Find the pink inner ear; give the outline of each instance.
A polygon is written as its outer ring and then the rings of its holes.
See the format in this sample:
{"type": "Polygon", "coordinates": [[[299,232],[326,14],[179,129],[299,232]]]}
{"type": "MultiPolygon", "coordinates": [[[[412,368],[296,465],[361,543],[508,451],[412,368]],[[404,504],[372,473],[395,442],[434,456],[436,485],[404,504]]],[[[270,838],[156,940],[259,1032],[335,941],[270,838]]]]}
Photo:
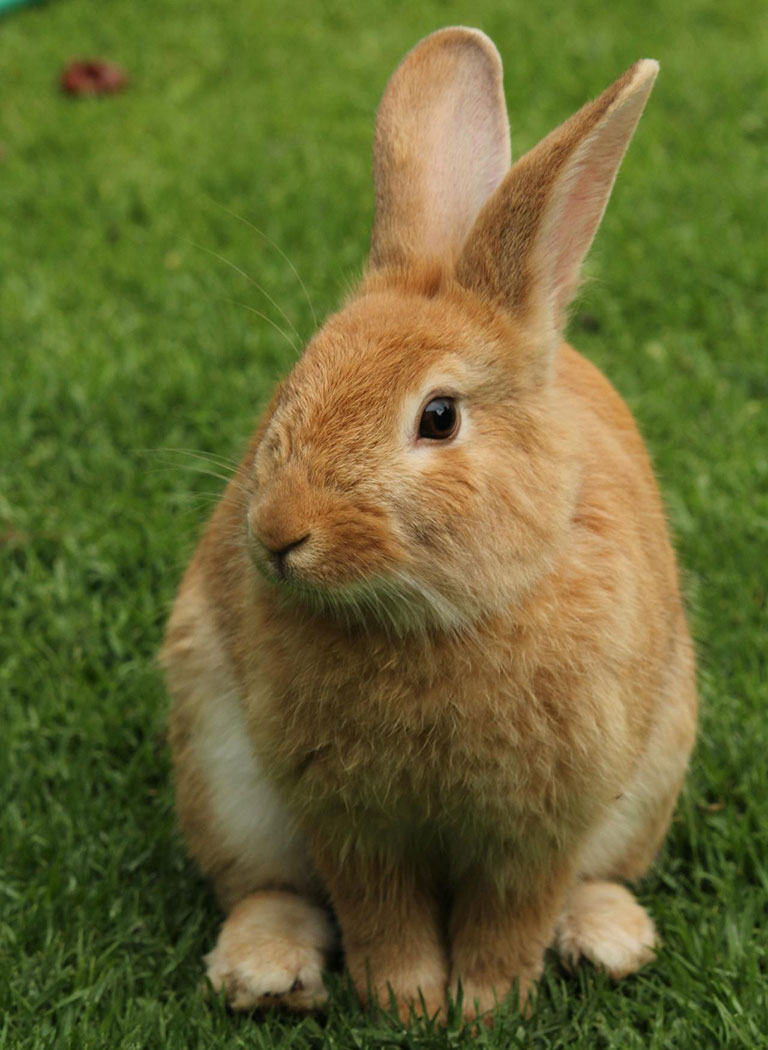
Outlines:
{"type": "Polygon", "coordinates": [[[445,113],[437,113],[424,142],[425,152],[423,178],[424,208],[422,214],[423,238],[417,249],[422,255],[438,257],[457,253],[464,243],[481,208],[496,189],[509,168],[510,161],[508,141],[499,135],[490,114],[468,99],[461,99],[462,105],[447,106],[445,113]]]}
{"type": "Polygon", "coordinates": [[[577,290],[582,263],[597,231],[611,193],[618,169],[647,97],[647,91],[632,94],[608,113],[589,136],[578,146],[555,182],[543,220],[536,250],[538,272],[549,286],[551,301],[557,323],[563,324],[566,307],[577,290]]]}
{"type": "Polygon", "coordinates": [[[492,42],[479,31],[458,27],[431,34],[412,51],[393,74],[379,108],[374,146],[374,175],[376,203],[371,260],[374,266],[456,258],[482,206],[507,173],[510,163],[509,134],[501,80],[501,63],[492,42]]]}
{"type": "Polygon", "coordinates": [[[582,262],[600,223],[618,168],[652,86],[659,66],[652,60],[640,60],[599,97],[583,107],[524,156],[514,166],[480,214],[457,263],[456,274],[462,285],[488,296],[519,314],[526,314],[542,331],[543,344],[555,348],[562,335],[566,308],[576,289],[582,262]]]}

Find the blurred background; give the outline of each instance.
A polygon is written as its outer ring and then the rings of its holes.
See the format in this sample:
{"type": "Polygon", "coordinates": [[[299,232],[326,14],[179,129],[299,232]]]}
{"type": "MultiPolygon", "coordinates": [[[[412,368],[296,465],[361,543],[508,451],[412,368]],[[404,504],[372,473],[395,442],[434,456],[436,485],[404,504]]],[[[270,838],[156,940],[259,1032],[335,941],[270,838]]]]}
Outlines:
{"type": "Polygon", "coordinates": [[[370,2],[227,0],[51,0],[0,10],[0,701],[4,743],[0,750],[0,968],[0,1046],[192,1045],[205,1033],[231,1042],[320,1046],[334,1026],[253,1028],[198,1003],[199,954],[211,944],[217,914],[175,836],[164,729],[167,700],[154,661],[172,596],[197,536],[277,377],[287,370],[318,320],[337,305],[365,264],[372,213],[370,157],[375,110],[390,71],[419,37],[446,24],[478,25],[495,40],[504,61],[514,156],[518,156],[641,57],[658,58],[662,72],[624,164],[587,267],[589,280],[573,310],[569,339],[602,367],[633,408],[653,454],[676,535],[701,663],[702,731],[690,782],[661,864],[644,891],[671,948],[639,991],[613,992],[595,975],[579,978],[595,1004],[580,1016],[568,982],[548,985],[545,1009],[526,1031],[547,1046],[755,1046],[768,1026],[763,938],[768,884],[766,675],[768,527],[768,74],[768,7],[745,0],[595,0],[370,2]],[[127,85],[116,94],[80,98],[61,91],[61,72],[74,59],[103,59],[125,70],[127,85]]]}

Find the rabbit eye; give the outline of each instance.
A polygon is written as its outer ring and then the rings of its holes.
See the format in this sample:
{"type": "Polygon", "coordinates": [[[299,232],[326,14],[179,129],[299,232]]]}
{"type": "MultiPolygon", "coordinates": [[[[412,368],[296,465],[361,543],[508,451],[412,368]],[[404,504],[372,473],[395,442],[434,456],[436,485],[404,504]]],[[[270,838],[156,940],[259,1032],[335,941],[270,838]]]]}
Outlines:
{"type": "Polygon", "coordinates": [[[419,425],[419,437],[435,440],[445,440],[453,437],[458,430],[459,422],[459,415],[457,407],[453,399],[448,397],[438,397],[433,399],[427,404],[422,413],[419,425]]]}

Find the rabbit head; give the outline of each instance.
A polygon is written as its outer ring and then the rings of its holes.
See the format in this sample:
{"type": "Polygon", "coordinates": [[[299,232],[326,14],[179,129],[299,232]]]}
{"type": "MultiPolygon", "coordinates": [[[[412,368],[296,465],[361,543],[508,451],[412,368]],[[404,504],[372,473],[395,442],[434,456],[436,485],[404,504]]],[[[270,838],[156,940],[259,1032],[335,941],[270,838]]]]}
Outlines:
{"type": "Polygon", "coordinates": [[[564,390],[556,381],[556,361],[567,309],[621,160],[658,70],[654,61],[643,60],[511,167],[500,59],[491,41],[477,30],[454,28],[434,33],[409,53],[392,76],[379,109],[374,144],[375,216],[370,264],[359,291],[321,328],[272,401],[249,462],[247,525],[251,556],[278,595],[333,615],[410,630],[436,626],[451,629],[504,612],[553,564],[565,542],[580,482],[580,440],[564,390]]]}

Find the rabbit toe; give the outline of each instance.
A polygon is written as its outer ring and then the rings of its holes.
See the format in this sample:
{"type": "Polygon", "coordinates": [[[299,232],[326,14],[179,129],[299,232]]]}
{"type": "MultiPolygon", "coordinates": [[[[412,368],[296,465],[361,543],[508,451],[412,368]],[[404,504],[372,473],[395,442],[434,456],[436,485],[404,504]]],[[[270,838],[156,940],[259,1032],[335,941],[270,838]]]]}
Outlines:
{"type": "Polygon", "coordinates": [[[310,1010],[321,1005],[327,999],[322,973],[335,936],[329,918],[322,909],[293,894],[275,891],[254,894],[239,903],[223,924],[216,946],[206,957],[207,977],[216,992],[223,990],[232,1009],[249,1010],[278,1006],[294,1010],[310,1010]]]}
{"type": "Polygon", "coordinates": [[[616,883],[604,882],[584,882],[573,890],[560,917],[556,933],[556,948],[567,965],[572,965],[581,957],[585,957],[598,967],[606,971],[611,978],[620,979],[636,971],[653,960],[660,942],[652,919],[626,888],[616,883]]]}

